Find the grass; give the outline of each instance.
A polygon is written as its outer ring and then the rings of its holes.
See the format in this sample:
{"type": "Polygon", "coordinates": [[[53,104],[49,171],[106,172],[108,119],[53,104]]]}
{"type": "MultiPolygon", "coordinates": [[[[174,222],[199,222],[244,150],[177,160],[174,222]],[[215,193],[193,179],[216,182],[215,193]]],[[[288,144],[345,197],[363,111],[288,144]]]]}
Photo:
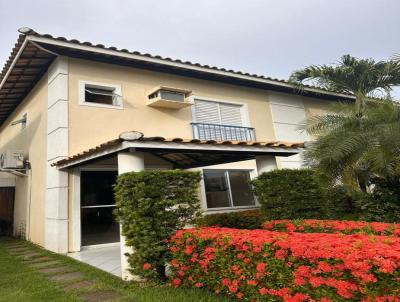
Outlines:
{"type": "Polygon", "coordinates": [[[54,283],[50,282],[42,275],[31,269],[11,255],[5,250],[4,244],[0,243],[0,302],[19,301],[52,301],[56,302],[73,301],[81,301],[73,294],[66,294],[54,283]]]}
{"type": "MultiPolygon", "coordinates": [[[[55,254],[35,246],[29,243],[25,244],[58,261],[63,264],[83,273],[86,279],[97,281],[99,285],[95,288],[107,290],[111,289],[117,291],[127,297],[126,301],[148,302],[179,302],[183,301],[214,302],[227,302],[231,300],[216,296],[206,290],[196,289],[173,288],[164,284],[148,283],[144,284],[135,282],[126,282],[117,277],[66,256],[55,254]]],[[[5,248],[4,241],[0,241],[0,302],[11,301],[66,301],[83,301],[78,297],[79,291],[65,293],[59,284],[50,281],[44,276],[10,254],[5,248]]]]}

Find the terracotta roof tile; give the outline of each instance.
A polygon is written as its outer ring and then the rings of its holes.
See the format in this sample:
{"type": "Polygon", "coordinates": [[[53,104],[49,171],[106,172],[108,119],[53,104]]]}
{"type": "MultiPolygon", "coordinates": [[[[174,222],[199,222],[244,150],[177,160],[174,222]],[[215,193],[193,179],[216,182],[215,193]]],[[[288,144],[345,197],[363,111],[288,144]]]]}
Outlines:
{"type": "MultiPolygon", "coordinates": [[[[181,74],[190,76],[211,77],[216,80],[221,79],[228,81],[234,80],[241,85],[254,85],[271,89],[282,90],[297,94],[301,91],[286,80],[278,79],[261,75],[253,74],[202,64],[166,57],[122,49],[112,46],[108,47],[101,44],[94,44],[90,42],[82,42],[76,39],[68,39],[64,37],[57,37],[47,34],[41,34],[29,28],[22,28],[16,44],[13,49],[0,74],[0,83],[5,80],[3,84],[0,88],[0,104],[4,105],[0,114],[0,126],[9,115],[24,98],[46,70],[49,65],[56,56],[57,50],[76,52],[75,55],[81,54],[88,55],[86,59],[92,59],[97,60],[100,56],[104,59],[115,63],[113,59],[119,56],[120,64],[141,63],[146,63],[158,68],[168,68],[168,72],[174,72],[179,71],[181,74]],[[29,38],[27,45],[22,53],[29,56],[27,58],[22,56],[17,60],[17,64],[11,69],[12,64],[27,37],[29,38]],[[117,52],[131,54],[137,56],[130,58],[122,58],[117,52]],[[14,102],[10,108],[3,102],[10,97],[14,102]],[[114,53],[100,53],[95,50],[104,49],[116,52],[114,53]],[[78,45],[93,47],[93,49],[79,50],[78,45]],[[28,84],[24,89],[16,86],[23,82],[28,84]],[[56,44],[57,41],[66,42],[69,44],[61,46],[56,44]],[[22,69],[17,65],[22,62],[22,69]],[[11,71],[6,80],[5,78],[9,71],[11,71]],[[40,39],[40,38],[49,39],[46,41],[40,39]],[[150,57],[152,61],[145,60],[150,57]],[[172,66],[169,62],[176,63],[172,66]]],[[[339,93],[333,92],[320,87],[305,85],[305,92],[314,95],[332,99],[355,99],[351,94],[339,93]]]]}
{"type": "MultiPolygon", "coordinates": [[[[184,62],[179,59],[174,59],[167,57],[163,57],[159,55],[154,55],[146,53],[141,53],[137,51],[130,51],[126,49],[119,49],[114,46],[105,46],[102,44],[94,44],[90,42],[82,42],[76,39],[68,39],[64,37],[55,37],[49,34],[41,34],[31,29],[25,33],[29,35],[51,39],[75,44],[107,49],[132,54],[171,62],[200,67],[208,69],[221,71],[236,74],[249,76],[255,78],[266,79],[272,81],[281,83],[290,84],[287,80],[275,78],[257,74],[252,74],[245,72],[213,66],[211,66],[204,64],[196,63],[189,61],[184,62]]],[[[3,69],[2,76],[0,76],[0,81],[5,72],[3,71],[8,69],[9,65],[12,61],[24,39],[24,35],[20,34],[14,49],[3,69]]],[[[326,92],[333,92],[321,87],[314,86],[308,85],[303,85],[308,88],[317,89],[326,92]]],[[[345,95],[352,96],[352,94],[344,93],[345,95]]]]}

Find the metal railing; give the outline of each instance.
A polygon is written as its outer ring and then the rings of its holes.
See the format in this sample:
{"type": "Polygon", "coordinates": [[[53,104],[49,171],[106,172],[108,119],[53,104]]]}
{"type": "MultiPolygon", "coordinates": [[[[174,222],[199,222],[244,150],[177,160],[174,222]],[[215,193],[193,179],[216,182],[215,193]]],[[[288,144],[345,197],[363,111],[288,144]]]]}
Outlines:
{"type": "Polygon", "coordinates": [[[203,123],[198,123],[194,122],[191,123],[193,131],[193,135],[195,139],[214,140],[221,141],[221,140],[244,141],[256,141],[255,133],[255,129],[250,127],[223,125],[203,123]]]}

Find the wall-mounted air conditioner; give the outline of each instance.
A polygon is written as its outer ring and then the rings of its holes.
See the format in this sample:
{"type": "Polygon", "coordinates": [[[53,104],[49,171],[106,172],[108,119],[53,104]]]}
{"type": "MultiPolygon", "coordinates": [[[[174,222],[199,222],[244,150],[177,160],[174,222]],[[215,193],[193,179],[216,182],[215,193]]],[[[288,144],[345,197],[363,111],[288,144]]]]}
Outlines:
{"type": "Polygon", "coordinates": [[[192,100],[190,99],[191,91],[177,88],[174,88],[162,86],[156,88],[152,90],[148,96],[148,100],[147,105],[153,107],[158,107],[172,109],[178,109],[189,106],[193,104],[192,100]]]}
{"type": "Polygon", "coordinates": [[[23,169],[24,167],[24,159],[23,152],[21,151],[11,151],[9,150],[2,153],[1,152],[0,159],[0,168],[3,169],[11,169],[9,170],[18,169],[23,169]]]}

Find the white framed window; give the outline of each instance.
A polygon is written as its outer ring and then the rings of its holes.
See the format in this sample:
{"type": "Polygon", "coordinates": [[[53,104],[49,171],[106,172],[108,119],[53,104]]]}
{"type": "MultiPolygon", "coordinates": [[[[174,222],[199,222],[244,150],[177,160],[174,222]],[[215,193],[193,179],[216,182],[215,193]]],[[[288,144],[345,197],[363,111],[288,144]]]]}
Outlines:
{"type": "Polygon", "coordinates": [[[122,89],[120,85],[93,82],[83,81],[79,81],[79,104],[81,105],[99,107],[106,108],[119,109],[123,109],[122,89]]]}
{"type": "Polygon", "coordinates": [[[252,190],[250,170],[243,170],[231,169],[227,170],[219,169],[205,169],[203,172],[204,187],[207,210],[217,210],[236,209],[253,207],[257,206],[256,200],[252,190]]]}

